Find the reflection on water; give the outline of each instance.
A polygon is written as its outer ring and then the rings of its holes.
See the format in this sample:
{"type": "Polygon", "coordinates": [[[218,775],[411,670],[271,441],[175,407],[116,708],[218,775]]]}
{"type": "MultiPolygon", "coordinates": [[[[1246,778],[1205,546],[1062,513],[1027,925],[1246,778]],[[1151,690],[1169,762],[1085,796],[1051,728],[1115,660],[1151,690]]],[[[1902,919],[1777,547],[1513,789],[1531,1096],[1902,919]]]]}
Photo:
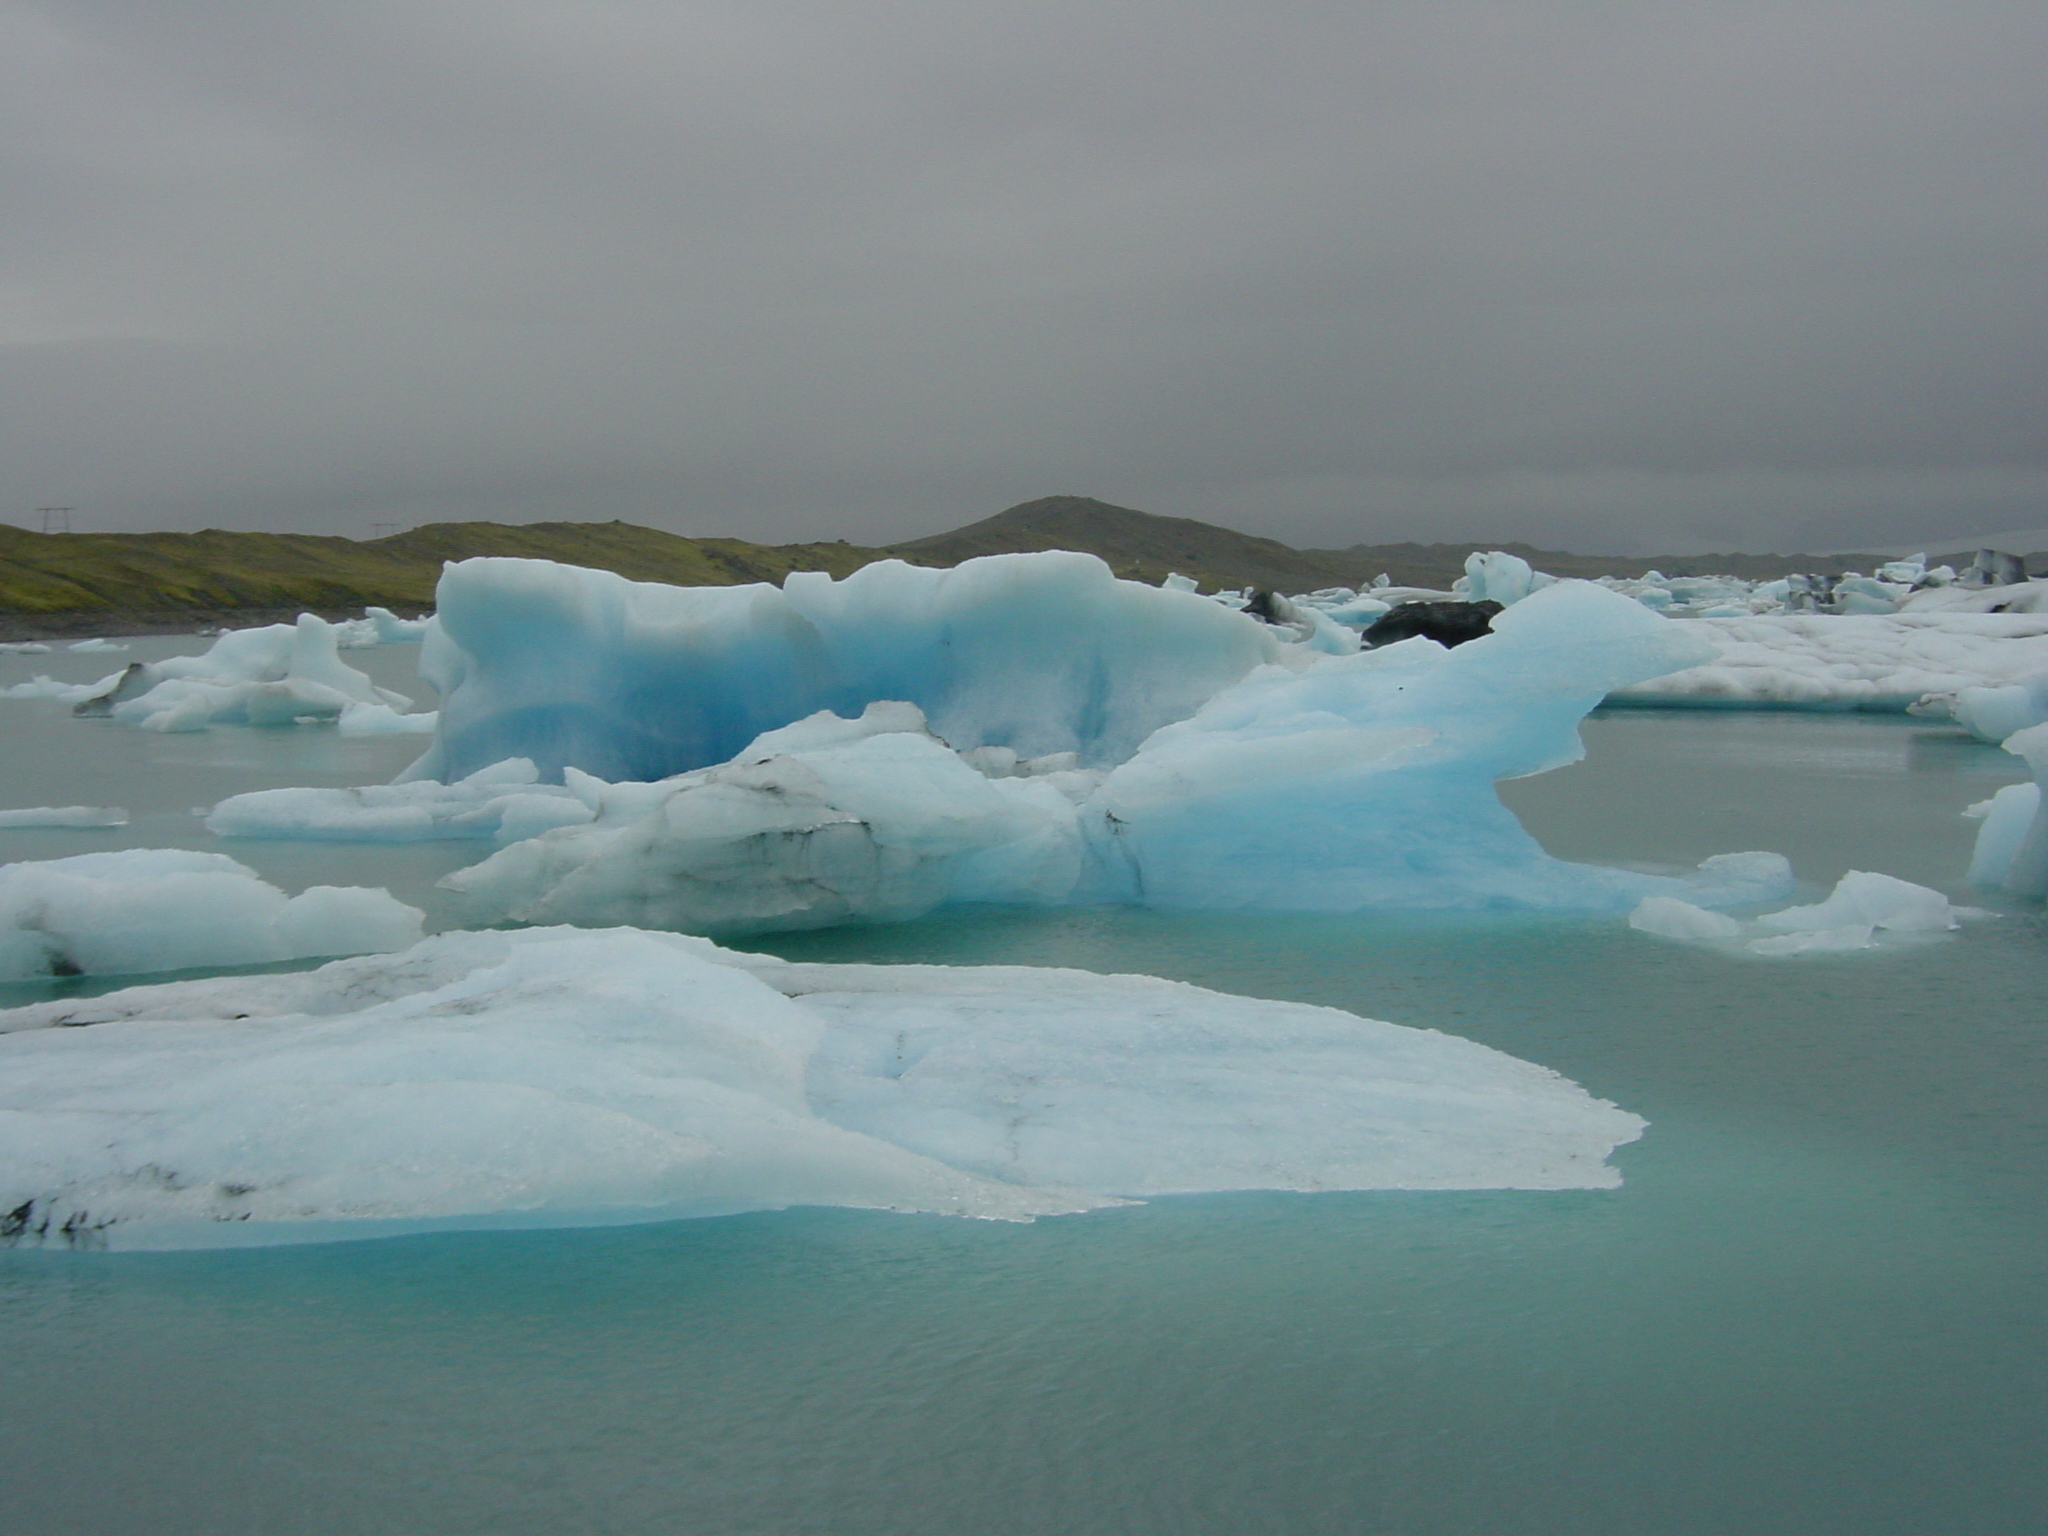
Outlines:
{"type": "MultiPolygon", "coordinates": [[[[2048,1514],[2041,1294],[2048,1274],[2041,909],[2017,907],[1925,947],[1772,964],[1661,944],[1602,918],[965,910],[902,926],[781,937],[777,952],[833,960],[1058,964],[1163,974],[1250,994],[1325,1003],[1466,1035],[1554,1067],[1653,1121],[1617,1158],[1628,1182],[1611,1192],[1203,1197],[1021,1226],[811,1210],[640,1228],[431,1237],[310,1249],[179,1255],[12,1254],[0,1260],[0,1324],[12,1366],[0,1442],[10,1527],[110,1535],[237,1532],[1516,1533],[2020,1533],[2048,1514]]],[[[1733,848],[1777,848],[1815,883],[1860,866],[1957,889],[1973,826],[1955,813],[2022,771],[1999,751],[1895,717],[1621,713],[1589,722],[1586,763],[1505,789],[1520,814],[1561,855],[1678,864],[1733,848]]],[[[20,803],[102,799],[155,810],[126,839],[218,847],[183,809],[268,782],[358,782],[392,772],[417,743],[350,744],[312,730],[151,738],[1,701],[20,803]]],[[[320,876],[420,891],[440,866],[484,851],[234,844],[231,851],[292,886],[320,876]]],[[[38,834],[73,851],[106,834],[38,834]]]]}

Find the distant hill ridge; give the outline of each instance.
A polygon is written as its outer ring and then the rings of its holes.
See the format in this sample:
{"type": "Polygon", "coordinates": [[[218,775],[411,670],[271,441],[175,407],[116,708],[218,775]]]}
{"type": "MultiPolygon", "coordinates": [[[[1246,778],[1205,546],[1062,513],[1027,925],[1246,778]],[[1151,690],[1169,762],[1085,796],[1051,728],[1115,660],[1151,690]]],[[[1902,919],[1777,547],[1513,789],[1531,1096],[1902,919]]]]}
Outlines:
{"type": "Polygon", "coordinates": [[[1065,548],[1095,553],[1123,577],[1155,583],[1175,570],[1211,588],[1253,585],[1295,591],[1362,584],[1383,571],[1404,585],[1448,587],[1472,548],[1502,548],[1560,576],[1633,575],[1653,566],[1671,575],[1724,573],[1762,580],[1796,570],[1872,569],[1876,555],[1789,556],[1587,557],[1509,542],[1361,544],[1338,550],[1305,549],[1191,519],[1161,516],[1082,497],[1056,496],[1030,501],[950,532],[875,548],[834,541],[770,546],[731,538],[691,538],[625,523],[434,523],[379,540],[256,532],[42,534],[0,524],[0,638],[196,627],[201,624],[262,621],[307,609],[336,615],[372,604],[415,612],[429,607],[442,562],[488,554],[542,558],[610,570],[633,579],[696,586],[779,580],[793,570],[822,570],[839,577],[881,557],[945,567],[979,555],[1065,548]]]}

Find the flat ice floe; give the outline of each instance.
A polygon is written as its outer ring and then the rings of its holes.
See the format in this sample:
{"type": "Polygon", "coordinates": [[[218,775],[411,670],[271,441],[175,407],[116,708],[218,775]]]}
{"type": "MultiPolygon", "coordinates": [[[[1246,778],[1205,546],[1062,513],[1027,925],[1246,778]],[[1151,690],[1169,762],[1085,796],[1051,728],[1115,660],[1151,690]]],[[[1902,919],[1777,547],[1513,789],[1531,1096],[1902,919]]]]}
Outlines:
{"type": "Polygon", "coordinates": [[[1956,695],[1967,689],[2013,684],[2048,671],[2048,613],[1910,612],[1884,615],[1770,615],[1742,618],[1698,618],[1672,622],[1714,646],[1717,656],[1703,664],[1618,688],[1608,702],[1641,706],[1776,707],[1904,711],[1928,695],[1956,695]]]}
{"type": "Polygon", "coordinates": [[[821,1204],[1014,1220],[1084,1210],[1149,1196],[1223,1190],[1601,1188],[1620,1182],[1604,1159],[1645,1123],[1544,1069],[1459,1038],[1364,1019],[1332,1009],[1246,999],[1152,978],[1037,969],[795,964],[722,950],[701,939],[626,929],[446,933],[399,955],[336,962],[309,973],[179,982],[0,1013],[0,1241],[91,1247],[214,1246],[484,1225],[562,1226],[821,1204]]]}
{"type": "Polygon", "coordinates": [[[223,855],[182,850],[128,849],[0,865],[0,981],[30,980],[55,975],[136,975],[162,971],[262,964],[304,958],[401,949],[419,940],[423,915],[381,890],[315,885],[294,898],[259,878],[254,871],[223,855]]]}
{"type": "Polygon", "coordinates": [[[1651,897],[1638,904],[1629,917],[1629,927],[1654,936],[1683,942],[1740,944],[1751,954],[1773,957],[1869,950],[1879,946],[1880,935],[1917,935],[1953,931],[1960,916],[1974,909],[1956,909],[1941,892],[1880,873],[1852,870],[1844,874],[1824,901],[1767,912],[1745,923],[1672,897],[1651,897]]]}

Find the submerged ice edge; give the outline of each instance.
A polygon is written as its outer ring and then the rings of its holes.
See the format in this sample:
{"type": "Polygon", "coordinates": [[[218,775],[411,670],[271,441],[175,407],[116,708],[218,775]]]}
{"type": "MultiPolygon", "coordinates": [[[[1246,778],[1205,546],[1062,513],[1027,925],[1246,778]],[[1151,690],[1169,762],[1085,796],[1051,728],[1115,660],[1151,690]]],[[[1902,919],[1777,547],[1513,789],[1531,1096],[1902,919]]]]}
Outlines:
{"type": "Polygon", "coordinates": [[[233,1244],[483,1225],[574,1225],[815,1204],[1017,1220],[1172,1194],[1233,1190],[1600,1188],[1619,1182],[1605,1158],[1645,1123],[1549,1071],[1466,1040],[1306,1005],[1251,1000],[1152,978],[1011,967],[805,965],[724,951],[704,940],[627,929],[447,933],[397,955],[334,962],[314,972],[169,983],[0,1014],[0,1241],[80,1248],[233,1244]]]}

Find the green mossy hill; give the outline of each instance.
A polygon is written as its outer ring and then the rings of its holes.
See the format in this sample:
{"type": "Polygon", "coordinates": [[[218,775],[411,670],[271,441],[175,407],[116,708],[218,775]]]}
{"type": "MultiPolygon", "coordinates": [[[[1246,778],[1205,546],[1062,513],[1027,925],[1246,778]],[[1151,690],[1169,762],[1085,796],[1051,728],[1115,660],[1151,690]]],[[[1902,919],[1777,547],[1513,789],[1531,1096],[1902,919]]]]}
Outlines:
{"type": "Polygon", "coordinates": [[[1055,496],[1024,503],[957,530],[888,546],[888,553],[919,563],[949,566],[975,556],[1056,549],[1080,550],[1100,556],[1120,577],[1156,584],[1173,571],[1193,578],[1207,588],[1262,586],[1295,593],[1359,581],[1356,562],[1341,552],[1298,550],[1280,542],[1189,519],[1155,515],[1083,497],[1055,496]]]}
{"type": "Polygon", "coordinates": [[[1362,584],[1385,572],[1398,584],[1445,589],[1463,573],[1465,558],[1475,549],[1504,549],[1559,577],[1636,576],[1653,567],[1668,575],[1729,574],[1757,581],[1797,571],[1872,570],[1883,557],[1867,555],[1596,557],[1486,540],[1433,544],[1360,544],[1341,549],[1302,549],[1195,520],[1159,516],[1083,497],[1055,496],[1024,503],[958,530],[889,546],[888,552],[920,563],[949,565],[976,555],[1064,548],[1099,554],[1122,577],[1156,583],[1173,571],[1195,578],[1206,588],[1254,585],[1292,592],[1362,584]]]}
{"type": "Polygon", "coordinates": [[[252,532],[42,534],[0,524],[0,638],[269,621],[304,609],[338,615],[372,604],[412,612],[429,609],[443,562],[485,555],[532,557],[609,570],[632,579],[692,586],[780,580],[794,570],[820,570],[840,577],[879,557],[943,567],[980,555],[1069,548],[1099,555],[1122,577],[1155,584],[1176,570],[1210,589],[1251,585],[1293,592],[1363,584],[1383,571],[1402,585],[1448,588],[1473,548],[1504,548],[1559,576],[1636,575],[1653,566],[1669,575],[1727,573],[1756,581],[1796,571],[1872,570],[1881,557],[1866,555],[1809,556],[1589,557],[1513,543],[1361,544],[1342,549],[1303,549],[1196,520],[1159,516],[1083,497],[1057,496],[1027,502],[959,529],[878,549],[832,542],[766,546],[732,538],[689,538],[622,522],[507,525],[485,522],[430,524],[380,540],[252,532]]]}
{"type": "Polygon", "coordinates": [[[0,613],[18,620],[63,615],[188,615],[280,609],[357,610],[368,604],[416,611],[431,608],[442,562],[482,555],[528,556],[614,571],[629,578],[689,585],[720,585],[781,578],[792,570],[824,570],[841,576],[877,557],[875,551],[839,543],[769,546],[733,539],[693,539],[614,521],[602,524],[433,524],[374,542],[308,535],[208,530],[199,533],[43,534],[0,525],[0,613]]]}

